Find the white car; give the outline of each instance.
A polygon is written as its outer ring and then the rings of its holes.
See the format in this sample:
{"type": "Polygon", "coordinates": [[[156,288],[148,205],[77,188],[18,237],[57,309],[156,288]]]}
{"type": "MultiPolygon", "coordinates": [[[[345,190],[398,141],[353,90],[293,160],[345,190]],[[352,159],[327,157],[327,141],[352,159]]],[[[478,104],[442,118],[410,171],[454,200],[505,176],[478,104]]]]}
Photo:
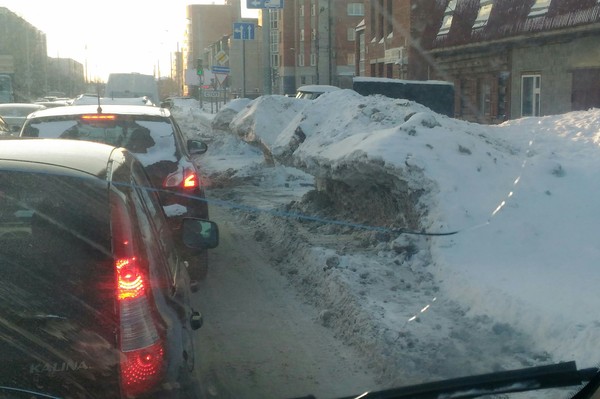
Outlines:
{"type": "Polygon", "coordinates": [[[314,100],[315,99],[324,93],[338,90],[342,90],[338,87],[329,85],[306,85],[299,88],[298,87],[295,98],[314,100]]]}
{"type": "MultiPolygon", "coordinates": [[[[146,96],[139,97],[100,97],[100,104],[123,105],[139,105],[154,106],[155,104],[146,96]]],[[[94,105],[98,104],[98,96],[89,94],[82,94],[73,100],[70,105],[94,105]]]]}

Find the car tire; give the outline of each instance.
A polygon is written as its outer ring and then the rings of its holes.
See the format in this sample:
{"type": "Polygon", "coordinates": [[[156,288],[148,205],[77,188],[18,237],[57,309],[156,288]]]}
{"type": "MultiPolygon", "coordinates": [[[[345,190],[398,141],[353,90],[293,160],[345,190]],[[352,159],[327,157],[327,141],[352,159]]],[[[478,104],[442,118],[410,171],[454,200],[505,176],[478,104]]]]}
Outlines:
{"type": "Polygon", "coordinates": [[[208,252],[205,250],[199,254],[188,257],[189,268],[188,266],[188,272],[190,279],[198,281],[203,280],[207,277],[208,269],[208,252]]]}

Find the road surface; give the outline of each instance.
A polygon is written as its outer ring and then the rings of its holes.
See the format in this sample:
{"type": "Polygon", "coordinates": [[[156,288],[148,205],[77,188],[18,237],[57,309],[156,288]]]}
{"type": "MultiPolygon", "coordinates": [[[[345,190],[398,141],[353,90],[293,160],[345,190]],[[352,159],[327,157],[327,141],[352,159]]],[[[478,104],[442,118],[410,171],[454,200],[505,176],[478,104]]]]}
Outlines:
{"type": "Polygon", "coordinates": [[[339,342],[332,331],[318,323],[318,312],[300,298],[282,275],[269,265],[269,256],[255,244],[252,232],[244,230],[226,208],[211,207],[211,219],[219,223],[221,240],[218,248],[211,251],[209,258],[209,271],[207,279],[201,282],[199,292],[194,294],[195,306],[204,315],[204,325],[198,332],[196,355],[197,373],[210,398],[290,398],[312,394],[319,398],[331,398],[362,393],[376,386],[375,377],[355,351],[339,342]]]}

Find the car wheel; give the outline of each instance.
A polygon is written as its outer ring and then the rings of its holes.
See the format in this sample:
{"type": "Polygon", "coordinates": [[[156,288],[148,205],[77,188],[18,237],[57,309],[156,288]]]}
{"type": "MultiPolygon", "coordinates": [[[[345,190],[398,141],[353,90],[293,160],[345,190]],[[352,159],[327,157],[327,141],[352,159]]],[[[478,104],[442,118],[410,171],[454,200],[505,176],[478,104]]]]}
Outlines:
{"type": "Polygon", "coordinates": [[[205,249],[204,251],[197,255],[191,256],[188,259],[189,266],[187,270],[191,280],[203,280],[206,278],[208,271],[208,253],[205,249]]]}

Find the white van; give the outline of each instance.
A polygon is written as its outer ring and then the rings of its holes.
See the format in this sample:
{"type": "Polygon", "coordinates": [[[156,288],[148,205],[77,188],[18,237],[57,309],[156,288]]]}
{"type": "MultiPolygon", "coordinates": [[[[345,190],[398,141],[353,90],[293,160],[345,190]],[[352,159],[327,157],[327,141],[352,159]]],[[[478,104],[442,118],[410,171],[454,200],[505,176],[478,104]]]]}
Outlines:
{"type": "Polygon", "coordinates": [[[154,76],[137,73],[110,73],[106,86],[104,97],[109,98],[137,98],[148,97],[153,104],[159,104],[160,102],[157,82],[154,76]]]}

